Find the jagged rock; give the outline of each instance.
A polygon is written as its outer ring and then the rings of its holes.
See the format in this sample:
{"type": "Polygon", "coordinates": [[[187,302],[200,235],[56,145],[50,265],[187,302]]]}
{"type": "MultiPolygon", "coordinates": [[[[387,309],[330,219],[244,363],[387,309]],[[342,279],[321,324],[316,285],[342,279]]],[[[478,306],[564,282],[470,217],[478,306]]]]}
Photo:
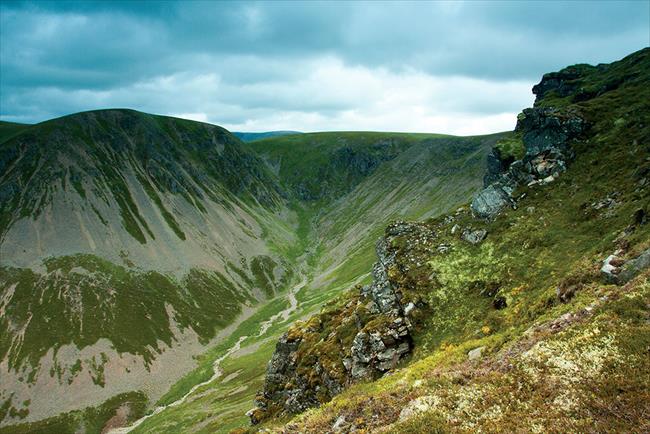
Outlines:
{"type": "Polygon", "coordinates": [[[606,282],[616,284],[624,284],[649,267],[650,267],[650,249],[647,249],[635,258],[625,261],[619,257],[620,251],[617,251],[613,254],[607,257],[603,263],[600,271],[606,282]]]}
{"type": "Polygon", "coordinates": [[[487,231],[483,229],[476,230],[466,229],[461,234],[462,239],[472,244],[478,244],[484,240],[487,236],[487,231]]]}
{"type": "Polygon", "coordinates": [[[488,157],[488,173],[484,179],[484,184],[491,183],[473,198],[471,211],[479,218],[491,219],[508,206],[517,207],[511,196],[519,185],[547,184],[555,180],[567,168],[567,162],[574,157],[569,141],[580,136],[587,126],[584,120],[575,113],[564,113],[551,108],[527,108],[518,117],[516,131],[522,134],[522,139],[526,152],[523,159],[512,162],[501,160],[498,150],[494,149],[488,157]]]}
{"type": "Polygon", "coordinates": [[[459,229],[460,231],[460,226],[457,224],[455,224],[451,229],[451,234],[454,235],[459,229]]]}
{"type": "Polygon", "coordinates": [[[498,148],[493,148],[487,157],[487,171],[483,178],[484,188],[500,180],[501,176],[509,167],[514,161],[514,157],[510,156],[504,158],[498,148]]]}
{"type": "MultiPolygon", "coordinates": [[[[388,269],[395,263],[395,253],[389,251],[387,242],[385,238],[381,238],[376,245],[376,250],[378,262],[374,264],[372,272],[373,282],[362,289],[362,294],[366,294],[370,296],[376,305],[380,312],[386,312],[400,308],[396,296],[388,278],[388,269]]],[[[395,228],[395,233],[401,234],[400,228],[395,228]]]]}
{"type": "Polygon", "coordinates": [[[566,158],[558,149],[552,148],[537,155],[530,160],[527,164],[528,172],[538,179],[542,178],[546,178],[550,176],[557,177],[562,172],[566,171],[566,158]]]}
{"type": "Polygon", "coordinates": [[[294,414],[301,413],[309,408],[317,406],[319,403],[318,399],[315,397],[313,391],[305,387],[303,388],[298,388],[287,391],[287,397],[284,403],[284,409],[288,412],[294,414]]]}
{"type": "Polygon", "coordinates": [[[272,357],[267,366],[266,382],[272,385],[279,385],[284,384],[291,375],[295,369],[295,360],[293,356],[298,347],[300,340],[290,341],[286,332],[279,339],[272,357]]]}
{"type": "Polygon", "coordinates": [[[276,345],[276,349],[268,366],[263,392],[256,397],[257,408],[248,413],[252,423],[256,423],[275,414],[294,414],[318,405],[341,392],[346,384],[362,379],[375,378],[394,368],[399,361],[412,350],[412,340],[410,333],[411,321],[405,316],[416,307],[412,301],[403,308],[400,302],[401,295],[394,288],[389,275],[392,270],[397,269],[396,256],[397,249],[393,245],[394,238],[408,234],[408,242],[415,246],[430,245],[435,235],[426,225],[397,221],[387,228],[385,237],[380,239],[376,245],[377,260],[372,269],[373,282],[361,287],[357,299],[346,304],[339,315],[346,315],[342,322],[343,327],[356,326],[357,332],[348,348],[340,348],[341,355],[313,352],[313,346],[326,343],[326,351],[331,352],[331,348],[342,345],[338,333],[340,322],[325,337],[319,336],[329,319],[314,318],[305,324],[284,334],[276,345]],[[366,327],[374,319],[379,319],[371,329],[366,327]],[[321,364],[321,356],[327,359],[321,364]],[[359,309],[364,315],[358,314],[359,309]]]}
{"type": "Polygon", "coordinates": [[[352,364],[350,371],[352,378],[357,379],[367,378],[371,376],[373,372],[384,372],[394,368],[401,357],[409,352],[411,347],[410,340],[410,336],[404,320],[398,318],[389,328],[382,333],[376,332],[371,333],[359,332],[355,337],[351,348],[352,364]]]}
{"type": "Polygon", "coordinates": [[[471,208],[474,214],[481,218],[491,219],[497,215],[502,209],[511,204],[511,199],[509,194],[500,186],[496,184],[493,184],[481,191],[473,200],[471,204],[471,208]]]}
{"type": "Polygon", "coordinates": [[[558,97],[565,97],[575,93],[579,85],[575,80],[580,78],[583,76],[583,72],[575,66],[570,66],[558,72],[553,72],[544,74],[541,81],[537,85],[533,86],[532,91],[536,96],[536,101],[541,100],[547,93],[554,91],[558,97]]]}
{"type": "Polygon", "coordinates": [[[650,249],[648,249],[643,252],[637,257],[624,263],[620,269],[620,271],[617,276],[617,283],[621,284],[627,282],[646,269],[650,266],[650,249]]]}
{"type": "Polygon", "coordinates": [[[562,113],[552,108],[543,108],[537,107],[523,110],[522,115],[519,116],[515,130],[524,133],[522,138],[526,151],[526,157],[533,158],[542,153],[550,151],[558,152],[564,155],[567,159],[572,157],[573,154],[569,142],[580,135],[586,129],[586,124],[582,118],[574,114],[562,113]]]}

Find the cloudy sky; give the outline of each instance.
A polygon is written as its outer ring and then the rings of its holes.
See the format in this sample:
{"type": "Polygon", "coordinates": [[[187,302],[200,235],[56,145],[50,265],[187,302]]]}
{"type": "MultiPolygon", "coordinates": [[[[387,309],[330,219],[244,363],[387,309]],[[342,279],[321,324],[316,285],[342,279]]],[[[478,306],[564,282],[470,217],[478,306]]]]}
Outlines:
{"type": "Polygon", "coordinates": [[[544,74],[570,64],[611,62],[650,44],[650,1],[542,2],[351,2],[134,2],[14,2],[0,1],[0,119],[30,123],[84,110],[113,107],[124,107],[216,123],[234,131],[298,130],[303,131],[350,130],[411,131],[474,134],[513,129],[517,112],[533,103],[530,89],[544,74]]]}

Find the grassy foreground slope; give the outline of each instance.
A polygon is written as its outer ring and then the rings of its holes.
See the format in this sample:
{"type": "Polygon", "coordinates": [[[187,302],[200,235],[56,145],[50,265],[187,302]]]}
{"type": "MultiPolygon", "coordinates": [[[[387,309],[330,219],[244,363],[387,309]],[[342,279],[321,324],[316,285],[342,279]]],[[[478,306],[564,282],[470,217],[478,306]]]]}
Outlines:
{"type": "MultiPolygon", "coordinates": [[[[325,404],[290,419],[287,415],[238,432],[264,430],[293,433],[348,432],[647,432],[650,396],[650,285],[647,264],[631,280],[614,282],[600,271],[606,258],[616,252],[616,265],[625,267],[650,250],[650,227],[647,216],[650,206],[650,49],[645,49],[613,64],[595,67],[580,65],[557,73],[558,82],[546,92],[538,90],[536,108],[553,107],[561,115],[579,115],[588,125],[584,135],[571,143],[576,156],[569,168],[554,181],[521,186],[515,191],[516,209],[507,209],[490,222],[477,219],[466,209],[411,225],[415,231],[389,238],[397,261],[388,278],[404,299],[419,305],[414,322],[412,356],[378,380],[354,384],[325,404]],[[488,236],[481,242],[469,243],[462,233],[485,230],[488,236]]],[[[310,357],[335,371],[343,368],[346,344],[358,331],[352,318],[367,301],[354,288],[313,318],[292,325],[287,338],[306,345],[298,350],[296,366],[308,375],[310,357]]]]}

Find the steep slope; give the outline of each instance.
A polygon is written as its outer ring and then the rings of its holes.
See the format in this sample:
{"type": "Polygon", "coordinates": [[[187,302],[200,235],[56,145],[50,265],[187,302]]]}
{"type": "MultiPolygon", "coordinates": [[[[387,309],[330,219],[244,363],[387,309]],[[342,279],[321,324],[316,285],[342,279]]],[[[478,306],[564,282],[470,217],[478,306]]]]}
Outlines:
{"type": "MultiPolygon", "coordinates": [[[[30,401],[28,421],[79,407],[79,403],[98,404],[116,394],[142,388],[152,397],[160,396],[185,371],[195,365],[192,357],[248,307],[284,288],[290,278],[290,269],[262,238],[282,205],[282,192],[263,162],[227,131],[216,126],[124,110],[109,110],[77,114],[23,128],[0,145],[0,230],[1,286],[0,353],[2,376],[2,399],[4,403],[30,401]]],[[[275,231],[290,242],[292,233],[275,231]]]]}
{"type": "Polygon", "coordinates": [[[263,364],[246,360],[263,360],[269,356],[272,342],[289,321],[313,312],[360,276],[357,272],[373,261],[372,245],[385,220],[394,217],[418,218],[442,213],[464,202],[480,188],[486,154],[500,135],[472,138],[386,133],[322,133],[296,141],[289,136],[257,141],[251,148],[217,126],[123,110],[105,110],[74,115],[15,130],[0,146],[3,174],[0,180],[2,236],[0,282],[2,286],[2,425],[29,422],[12,426],[12,431],[97,432],[99,427],[124,425],[157,404],[174,402],[202,382],[209,382],[173,411],[190,411],[195,417],[168,424],[169,411],[149,419],[138,429],[160,431],[160,421],[172,431],[196,425],[196,418],[208,411],[210,427],[241,422],[263,374],[263,364]],[[240,412],[207,410],[202,402],[214,394],[213,363],[231,352],[224,369],[250,369],[241,398],[222,401],[225,407],[243,406],[240,412]],[[283,153],[296,159],[290,164],[309,186],[334,185],[316,199],[300,194],[280,159],[283,153]],[[238,359],[233,346],[240,345],[248,359],[238,359]],[[287,138],[293,146],[281,146],[287,138]]]}
{"type": "Polygon", "coordinates": [[[650,227],[647,223],[650,152],[650,49],[645,49],[610,65],[579,65],[545,76],[534,90],[538,97],[534,107],[521,113],[515,133],[491,152],[486,187],[467,208],[419,223],[398,222],[389,226],[377,245],[377,258],[370,285],[355,287],[317,315],[294,324],[278,341],[250,419],[273,432],[475,432],[479,431],[598,432],[647,432],[650,370],[647,354],[650,337],[650,227]]]}

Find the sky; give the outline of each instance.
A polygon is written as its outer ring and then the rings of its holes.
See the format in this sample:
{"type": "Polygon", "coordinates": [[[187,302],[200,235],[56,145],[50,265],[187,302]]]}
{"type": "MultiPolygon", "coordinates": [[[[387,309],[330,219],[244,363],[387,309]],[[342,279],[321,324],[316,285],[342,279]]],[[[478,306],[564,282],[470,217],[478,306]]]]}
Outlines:
{"type": "Polygon", "coordinates": [[[466,135],[512,130],[517,113],[534,102],[531,88],[544,74],[577,63],[608,63],[650,45],[650,0],[617,1],[401,2],[136,2],[19,2],[0,0],[0,120],[33,123],[84,110],[120,107],[214,123],[235,131],[299,130],[304,131],[360,130],[430,132],[466,135]]]}

